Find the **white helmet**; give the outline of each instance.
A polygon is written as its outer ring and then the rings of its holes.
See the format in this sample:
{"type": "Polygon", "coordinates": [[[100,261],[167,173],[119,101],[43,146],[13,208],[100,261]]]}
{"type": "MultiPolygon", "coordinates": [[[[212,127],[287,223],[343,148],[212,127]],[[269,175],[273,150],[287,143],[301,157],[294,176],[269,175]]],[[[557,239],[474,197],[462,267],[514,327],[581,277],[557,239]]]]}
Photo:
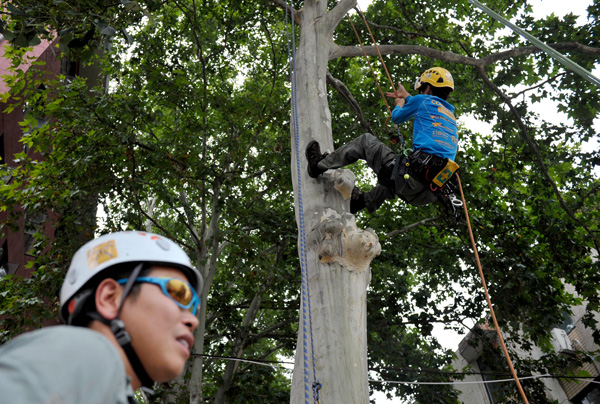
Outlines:
{"type": "Polygon", "coordinates": [[[64,322],[68,318],[67,303],[93,279],[101,279],[96,276],[103,271],[116,265],[126,263],[144,263],[153,265],[173,267],[182,271],[187,277],[190,283],[198,293],[202,293],[203,282],[199,273],[193,266],[189,257],[177,244],[161,235],[139,231],[126,231],[107,234],[90,241],[81,247],[74,255],[62,286],[60,294],[60,315],[64,322]]]}

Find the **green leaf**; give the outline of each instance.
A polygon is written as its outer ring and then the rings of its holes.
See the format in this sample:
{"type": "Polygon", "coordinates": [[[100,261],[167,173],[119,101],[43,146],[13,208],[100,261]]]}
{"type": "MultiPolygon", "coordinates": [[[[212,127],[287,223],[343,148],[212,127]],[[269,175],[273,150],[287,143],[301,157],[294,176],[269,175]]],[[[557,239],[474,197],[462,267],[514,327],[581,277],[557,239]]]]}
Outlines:
{"type": "Polygon", "coordinates": [[[6,6],[10,13],[11,13],[17,16],[24,16],[27,14],[25,13],[16,7],[11,3],[7,3],[6,6]]]}

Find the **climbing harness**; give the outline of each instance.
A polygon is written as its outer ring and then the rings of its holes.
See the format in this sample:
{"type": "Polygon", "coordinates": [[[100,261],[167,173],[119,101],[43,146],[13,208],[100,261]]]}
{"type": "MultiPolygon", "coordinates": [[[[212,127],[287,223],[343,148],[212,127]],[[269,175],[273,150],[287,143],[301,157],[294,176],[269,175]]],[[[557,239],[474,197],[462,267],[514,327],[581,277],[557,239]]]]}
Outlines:
{"type": "Polygon", "coordinates": [[[319,391],[322,386],[317,377],[312,322],[310,292],[308,277],[306,236],[304,224],[304,213],[302,197],[302,171],[300,165],[300,147],[297,96],[297,87],[295,65],[296,56],[294,10],[292,1],[290,0],[289,4],[286,0],[286,8],[290,10],[291,16],[291,41],[289,29],[288,14],[286,9],[286,27],[288,51],[288,60],[290,60],[291,98],[292,109],[291,112],[296,155],[298,204],[300,251],[300,256],[302,295],[303,360],[304,372],[305,404],[309,404],[309,381],[308,336],[308,332],[310,332],[310,348],[312,359],[312,368],[313,380],[312,387],[314,404],[320,404],[319,397],[319,391]]]}
{"type": "Polygon", "coordinates": [[[465,216],[474,253],[486,299],[497,335],[504,354],[518,389],[523,399],[525,404],[529,404],[527,397],[522,387],[511,360],[499,327],[491,301],[482,268],[474,238],[472,228],[470,222],[462,185],[460,180],[460,176],[456,174],[459,188],[464,209],[465,216]]]}
{"type": "MultiPolygon", "coordinates": [[[[407,181],[412,177],[418,182],[427,186],[422,192],[430,191],[449,199],[448,207],[454,217],[458,222],[460,219],[460,212],[459,208],[462,207],[462,202],[454,195],[455,189],[453,184],[450,180],[454,177],[459,167],[455,162],[447,158],[442,158],[425,152],[421,150],[413,151],[410,148],[401,153],[385,167],[383,176],[387,176],[391,167],[390,181],[386,182],[383,178],[378,179],[382,184],[396,189],[400,186],[410,186],[407,181]]],[[[410,203],[414,199],[410,200],[406,198],[406,202],[410,203]]],[[[412,197],[416,198],[421,192],[412,197]]]]}

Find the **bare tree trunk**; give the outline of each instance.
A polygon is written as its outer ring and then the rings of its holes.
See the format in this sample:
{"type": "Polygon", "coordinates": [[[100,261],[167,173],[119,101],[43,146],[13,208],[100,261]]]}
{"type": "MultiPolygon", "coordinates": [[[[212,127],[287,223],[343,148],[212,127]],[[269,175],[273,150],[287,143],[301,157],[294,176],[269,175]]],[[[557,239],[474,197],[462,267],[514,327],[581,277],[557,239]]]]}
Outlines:
{"type": "Polygon", "coordinates": [[[190,395],[189,404],[200,404],[203,398],[202,395],[203,360],[201,355],[204,349],[205,335],[207,315],[207,296],[214,279],[217,269],[217,260],[226,243],[219,244],[219,240],[214,236],[217,234],[221,219],[220,212],[219,200],[221,192],[221,184],[217,182],[213,184],[212,209],[210,219],[203,217],[202,224],[203,229],[197,248],[196,262],[204,281],[204,285],[203,290],[199,291],[201,300],[201,306],[198,314],[199,324],[194,334],[195,340],[192,352],[196,355],[191,359],[191,373],[188,385],[190,395]]]}
{"type": "MultiPolygon", "coordinates": [[[[233,346],[231,356],[237,358],[241,358],[248,339],[250,335],[250,328],[254,322],[258,313],[262,300],[259,291],[254,297],[249,307],[237,337],[233,343],[233,346]]],[[[226,366],[223,378],[223,383],[218,390],[213,401],[213,404],[227,404],[227,399],[226,395],[233,383],[234,377],[238,370],[240,363],[239,361],[229,361],[226,366]]]]}
{"type": "MultiPolygon", "coordinates": [[[[308,176],[303,150],[312,138],[320,142],[322,150],[332,149],[331,118],[327,101],[326,74],[333,31],[348,10],[356,4],[356,0],[341,0],[335,8],[327,12],[327,0],[305,1],[301,16],[301,36],[295,64],[297,91],[292,95],[297,102],[299,146],[298,154],[292,146],[292,173],[295,190],[296,219],[299,226],[299,253],[306,256],[307,287],[303,288],[298,340],[290,403],[313,402],[313,382],[316,378],[323,385],[318,395],[323,403],[366,404],[369,396],[367,365],[366,322],[366,290],[370,277],[369,263],[381,250],[376,234],[369,230],[365,231],[356,228],[354,216],[348,213],[350,191],[354,184],[354,176],[347,170],[330,171],[315,180],[308,176]],[[302,246],[303,240],[300,215],[303,214],[306,249],[302,246]]],[[[296,145],[294,125],[292,125],[292,144],[296,145]]]]}

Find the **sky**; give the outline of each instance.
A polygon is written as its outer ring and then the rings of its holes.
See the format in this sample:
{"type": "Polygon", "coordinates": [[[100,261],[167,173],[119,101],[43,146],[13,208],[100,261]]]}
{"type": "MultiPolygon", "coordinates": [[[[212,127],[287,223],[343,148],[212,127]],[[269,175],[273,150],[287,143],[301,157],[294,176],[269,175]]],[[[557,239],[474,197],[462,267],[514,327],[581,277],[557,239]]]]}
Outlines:
{"type": "MultiPolygon", "coordinates": [[[[538,18],[542,18],[553,13],[558,16],[563,16],[571,11],[574,15],[587,16],[586,8],[592,3],[592,0],[572,0],[568,1],[560,0],[530,0],[533,10],[534,17],[538,18]]],[[[455,351],[464,336],[452,331],[444,330],[442,325],[436,325],[433,332],[443,347],[455,351]]],[[[556,123],[564,122],[569,119],[564,114],[560,113],[556,110],[556,106],[548,103],[541,103],[534,109],[539,113],[544,112],[544,115],[548,115],[548,110],[551,117],[550,121],[556,123]]],[[[384,394],[375,394],[376,404],[403,404],[406,402],[399,398],[387,399],[384,394]]],[[[472,119],[466,117],[458,120],[463,120],[463,124],[474,130],[479,130],[474,127],[481,124],[472,119]]],[[[372,0],[357,0],[361,10],[365,11],[372,0]]],[[[593,73],[596,77],[600,77],[600,69],[596,68],[593,73]]],[[[486,125],[483,125],[479,131],[485,133],[487,129],[486,125]]],[[[586,23],[586,17],[580,17],[579,23],[586,23]]],[[[600,119],[595,122],[600,132],[600,119]]],[[[597,144],[589,147],[598,147],[597,144]]]]}

